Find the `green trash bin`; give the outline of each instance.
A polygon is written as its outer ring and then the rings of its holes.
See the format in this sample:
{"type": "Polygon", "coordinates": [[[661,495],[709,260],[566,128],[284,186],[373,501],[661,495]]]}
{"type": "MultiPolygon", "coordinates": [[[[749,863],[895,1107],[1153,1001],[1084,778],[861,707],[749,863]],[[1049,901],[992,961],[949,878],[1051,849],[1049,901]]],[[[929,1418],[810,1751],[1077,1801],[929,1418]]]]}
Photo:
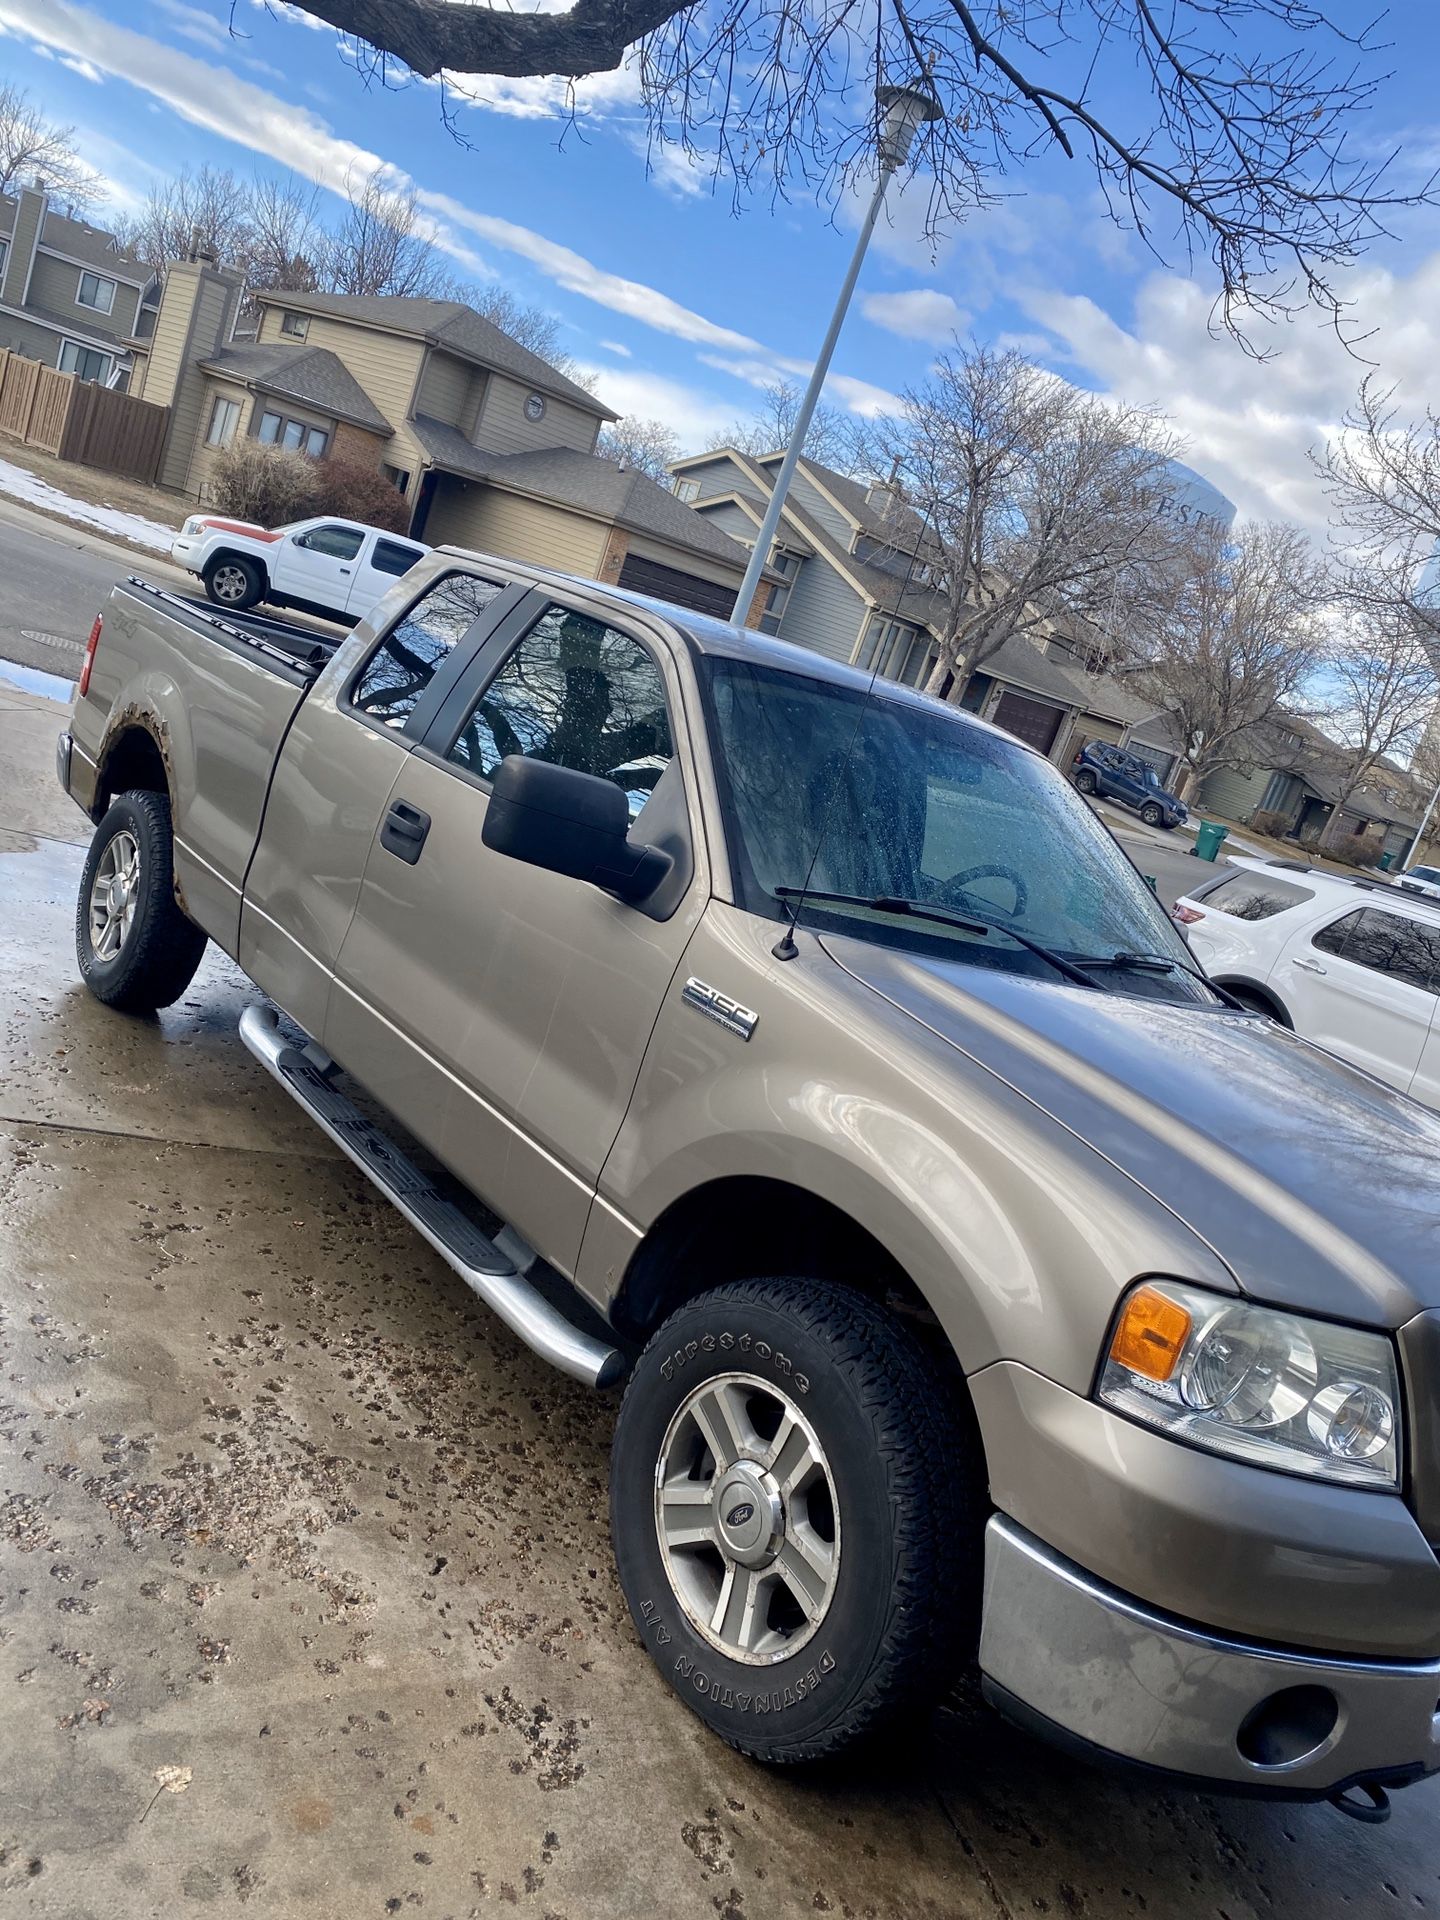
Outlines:
{"type": "Polygon", "coordinates": [[[1202,821],[1197,832],[1193,853],[1198,859],[1214,862],[1228,833],[1227,827],[1216,822],[1202,821]]]}
{"type": "Polygon", "coordinates": [[[1394,851],[1387,851],[1382,854],[1378,863],[1380,871],[1389,872],[1393,867],[1395,856],[1394,851]]]}

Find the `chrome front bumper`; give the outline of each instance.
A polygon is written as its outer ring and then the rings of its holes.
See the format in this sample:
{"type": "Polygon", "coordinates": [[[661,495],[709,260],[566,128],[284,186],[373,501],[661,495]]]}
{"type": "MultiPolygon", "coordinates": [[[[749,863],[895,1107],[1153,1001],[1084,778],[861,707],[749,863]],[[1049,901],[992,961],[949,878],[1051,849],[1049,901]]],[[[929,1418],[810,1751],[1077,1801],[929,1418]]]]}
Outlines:
{"type": "Polygon", "coordinates": [[[1157,1613],[1093,1578],[1000,1514],[987,1527],[984,1610],[979,1661],[989,1697],[1002,1711],[1053,1737],[1171,1775],[1232,1789],[1321,1796],[1362,1778],[1396,1786],[1440,1768],[1440,1661],[1370,1661],[1270,1648],[1221,1637],[1157,1613]]]}

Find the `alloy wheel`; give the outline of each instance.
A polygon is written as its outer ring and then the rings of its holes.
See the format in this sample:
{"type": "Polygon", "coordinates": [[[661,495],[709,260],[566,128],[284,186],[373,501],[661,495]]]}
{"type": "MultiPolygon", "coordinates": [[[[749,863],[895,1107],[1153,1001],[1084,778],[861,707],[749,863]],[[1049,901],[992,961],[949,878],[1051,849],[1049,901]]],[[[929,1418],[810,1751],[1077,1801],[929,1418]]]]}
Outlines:
{"type": "Polygon", "coordinates": [[[763,1666],[797,1652],[821,1626],[833,1598],[840,1564],[840,1512],[831,1468],[816,1432],[789,1394],[775,1384],[744,1373],[728,1373],[699,1383],[677,1409],[663,1440],[656,1472],[655,1520],[662,1561],[676,1598],[697,1632],[729,1658],[763,1666]]]}
{"type": "Polygon", "coordinates": [[[128,937],[136,915],[140,885],[140,853],[138,841],[130,831],[121,828],[109,841],[98,861],[89,899],[89,925],[90,945],[97,961],[109,962],[118,956],[128,937]]]}

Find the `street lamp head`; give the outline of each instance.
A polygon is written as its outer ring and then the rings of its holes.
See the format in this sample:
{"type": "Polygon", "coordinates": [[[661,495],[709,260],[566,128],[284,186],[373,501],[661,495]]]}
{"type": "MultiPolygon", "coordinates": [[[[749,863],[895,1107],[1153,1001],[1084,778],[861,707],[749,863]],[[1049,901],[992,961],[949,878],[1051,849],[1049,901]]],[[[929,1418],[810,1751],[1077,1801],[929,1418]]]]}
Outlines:
{"type": "Polygon", "coordinates": [[[877,89],[876,99],[883,116],[879,139],[879,153],[883,172],[894,172],[908,162],[915,137],[921,125],[943,118],[943,111],[927,82],[903,86],[885,85],[877,89]]]}

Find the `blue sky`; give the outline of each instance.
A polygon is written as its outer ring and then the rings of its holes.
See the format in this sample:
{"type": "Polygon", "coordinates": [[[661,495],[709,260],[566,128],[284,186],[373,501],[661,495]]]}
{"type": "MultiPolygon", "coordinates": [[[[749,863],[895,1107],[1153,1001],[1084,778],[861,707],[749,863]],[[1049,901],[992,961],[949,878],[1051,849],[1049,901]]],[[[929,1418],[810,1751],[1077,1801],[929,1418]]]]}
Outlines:
{"type": "MultiPolygon", "coordinates": [[[[599,394],[620,411],[663,417],[693,446],[753,405],[757,381],[804,375],[850,249],[853,209],[755,203],[736,215],[730,194],[667,153],[647,173],[644,128],[628,72],[581,83],[571,124],[561,84],[542,80],[474,82],[475,102],[455,107],[469,147],[459,146],[442,125],[436,89],[417,84],[393,92],[366,85],[327,28],[254,0],[227,0],[0,0],[0,73],[28,86],[51,115],[77,124],[82,152],[112,182],[113,206],[133,205],[157,177],[199,163],[308,175],[329,191],[381,160],[411,181],[459,268],[498,281],[561,318],[565,348],[596,375],[599,394]]],[[[922,235],[922,189],[893,197],[893,219],[878,232],[836,361],[828,397],[863,414],[917,380],[955,328],[989,341],[1013,341],[1077,384],[1166,408],[1189,443],[1189,458],[1249,514],[1293,518],[1319,531],[1324,513],[1304,453],[1337,422],[1364,370],[1315,319],[1273,330],[1274,357],[1262,365],[1208,329],[1213,289],[1203,275],[1159,264],[1107,221],[1090,173],[1053,155],[1006,183],[1008,197],[933,244],[922,235]]],[[[1412,407],[1422,408],[1440,362],[1440,215],[1406,214],[1398,241],[1378,248],[1346,282],[1371,357],[1412,407]]],[[[1440,120],[1431,85],[1440,51],[1440,10],[1429,0],[1400,0],[1387,29],[1396,77],[1356,134],[1377,149],[1399,144],[1412,178],[1440,160],[1440,120]]],[[[1358,0],[1333,0],[1360,20],[1358,0]]]]}

